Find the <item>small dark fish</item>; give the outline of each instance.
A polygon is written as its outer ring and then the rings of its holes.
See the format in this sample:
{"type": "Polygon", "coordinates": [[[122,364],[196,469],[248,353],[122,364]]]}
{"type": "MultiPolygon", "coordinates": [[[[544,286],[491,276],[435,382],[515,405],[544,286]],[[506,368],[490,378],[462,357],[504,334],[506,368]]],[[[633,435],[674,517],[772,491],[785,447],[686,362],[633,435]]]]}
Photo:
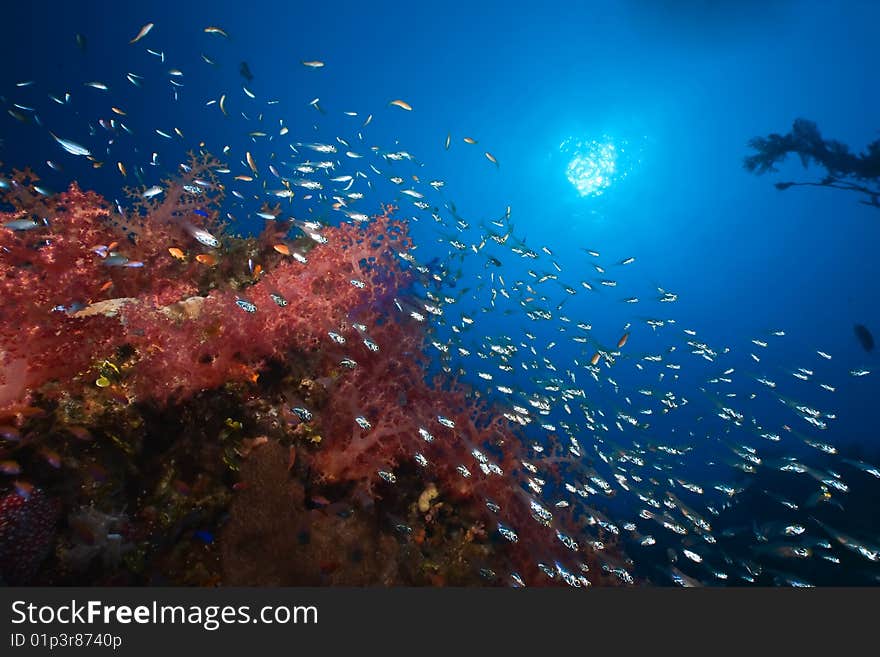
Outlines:
{"type": "Polygon", "coordinates": [[[869,352],[873,350],[875,345],[874,339],[870,331],[865,326],[858,324],[854,326],[854,332],[859,342],[864,350],[869,352]]]}
{"type": "Polygon", "coordinates": [[[12,460],[4,460],[0,462],[0,473],[8,475],[17,475],[21,473],[21,467],[16,461],[12,460]]]}
{"type": "Polygon", "coordinates": [[[4,439],[11,442],[21,442],[21,434],[18,428],[11,426],[5,425],[0,427],[0,438],[4,439]]]}
{"type": "Polygon", "coordinates": [[[100,465],[96,463],[91,463],[86,467],[86,471],[91,478],[98,482],[102,482],[106,481],[109,475],[106,469],[100,465]]]}
{"type": "Polygon", "coordinates": [[[194,533],[194,538],[199,540],[206,544],[210,544],[214,542],[214,535],[212,532],[205,530],[199,530],[194,533]]]}
{"type": "Polygon", "coordinates": [[[243,61],[240,65],[240,74],[249,82],[253,80],[253,76],[251,72],[247,63],[243,61]]]}

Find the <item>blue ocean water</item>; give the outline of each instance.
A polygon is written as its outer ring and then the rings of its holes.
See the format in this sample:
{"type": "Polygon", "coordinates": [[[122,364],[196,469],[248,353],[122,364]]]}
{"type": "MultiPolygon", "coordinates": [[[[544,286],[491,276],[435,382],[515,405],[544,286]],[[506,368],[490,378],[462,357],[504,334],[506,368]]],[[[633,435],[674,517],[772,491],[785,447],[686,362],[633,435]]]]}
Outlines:
{"type": "MultiPolygon", "coordinates": [[[[9,7],[0,30],[5,60],[0,77],[4,105],[40,103],[42,125],[0,117],[0,158],[6,166],[34,166],[54,190],[64,189],[72,172],[47,169],[46,159],[68,164],[47,131],[81,143],[88,141],[83,122],[110,111],[110,95],[81,85],[93,79],[110,85],[113,105],[132,108],[129,160],[146,162],[156,150],[161,166],[145,168],[143,185],[156,184],[201,139],[213,150],[251,151],[264,164],[284,145],[254,139],[206,101],[225,91],[230,112],[277,127],[280,117],[298,139],[353,139],[370,113],[369,142],[411,152],[416,160],[399,164],[400,176],[445,181],[432,206],[449,206],[472,227],[468,247],[483,226],[509,213],[515,236],[541,256],[533,261],[492,242],[460,264],[449,242],[456,237],[423,214],[412,227],[422,262],[443,261],[453,274],[445,291],[458,300],[454,311],[475,318],[479,335],[518,343],[530,332],[541,355],[554,362],[588,361],[595,349],[570,340],[576,323],[590,324],[592,337],[611,350],[624,332],[631,332],[626,350],[634,359],[668,348],[667,331],[689,329],[715,349],[730,348],[723,367],[736,369],[736,394],[765,393],[756,376],[780,380],[780,394],[837,415],[820,437],[853,458],[880,463],[874,404],[879,391],[875,352],[865,352],[853,334],[854,323],[880,332],[877,292],[880,214],[851,193],[820,188],[774,189],[776,180],[817,180],[822,174],[790,158],[777,174],[753,176],[742,165],[751,137],[788,132],[797,117],[815,121],[824,135],[860,149],[877,138],[880,100],[872,65],[879,57],[875,34],[880,6],[870,2],[629,2],[537,4],[482,3],[195,3],[91,4],[39,3],[9,7]],[[611,181],[600,195],[581,196],[565,174],[577,152],[570,144],[595,142],[615,147],[615,169],[599,173],[611,181]],[[531,320],[517,303],[490,297],[490,289],[556,274],[578,290],[570,295],[554,278],[538,287],[571,325],[531,320]],[[142,42],[129,46],[140,25],[152,22],[156,27],[142,42]],[[675,319],[675,327],[653,330],[644,319],[675,319]],[[47,92],[75,97],[70,106],[45,101],[47,92]],[[813,372],[809,385],[789,376],[800,366],[813,372]],[[168,69],[182,68],[181,87],[168,84],[168,69]],[[675,303],[658,303],[659,287],[678,295],[675,303]],[[222,25],[229,38],[203,33],[205,25],[222,25]],[[412,111],[387,106],[391,99],[405,99],[412,111]],[[176,127],[186,138],[166,140],[155,129],[171,134],[176,127]],[[125,81],[127,72],[144,77],[139,88],[125,81]],[[303,60],[322,60],[322,68],[303,67],[303,60]],[[856,369],[873,370],[867,377],[849,376],[856,369]],[[16,83],[33,79],[40,84],[16,89],[16,83]],[[820,381],[837,388],[832,394],[817,387],[820,381]],[[616,288],[598,284],[601,278],[616,280],[616,288]],[[239,72],[245,61],[253,80],[239,72]],[[164,62],[144,49],[165,53],[164,62]],[[258,100],[241,94],[243,84],[258,100]]],[[[691,407],[652,421],[651,438],[708,451],[683,477],[713,482],[715,463],[731,454],[701,439],[725,429],[715,418],[719,395],[700,391],[719,368],[675,354],[682,367],[663,382],[635,368],[612,372],[621,389],[673,388],[691,407]]],[[[75,171],[81,185],[119,199],[119,172],[108,166],[75,171]]],[[[791,425],[808,434],[789,406],[763,397],[756,402],[764,426],[791,425]]],[[[595,386],[583,375],[590,406],[612,412],[628,405],[607,381],[595,386]]],[[[843,500],[854,526],[876,542],[878,527],[866,500],[843,500]]],[[[464,369],[464,379],[500,399],[477,375],[482,365],[474,355],[453,358],[450,367],[464,369]]],[[[374,212],[382,200],[408,208],[412,201],[386,180],[371,191],[374,212]]],[[[529,391],[542,387],[534,372],[519,370],[495,379],[529,391]]],[[[259,230],[256,206],[231,210],[241,231],[259,230]]],[[[437,336],[453,339],[448,326],[439,326],[437,336]]]]}

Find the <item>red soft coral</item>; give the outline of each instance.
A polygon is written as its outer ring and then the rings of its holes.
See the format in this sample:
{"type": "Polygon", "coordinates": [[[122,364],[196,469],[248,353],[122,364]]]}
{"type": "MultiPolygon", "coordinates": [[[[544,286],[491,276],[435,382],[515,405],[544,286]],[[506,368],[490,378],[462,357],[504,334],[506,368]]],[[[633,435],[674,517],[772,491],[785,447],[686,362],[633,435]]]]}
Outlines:
{"type": "Polygon", "coordinates": [[[251,380],[266,360],[286,358],[293,353],[318,353],[323,345],[334,352],[329,332],[358,336],[350,326],[350,314],[358,308],[362,322],[378,317],[377,303],[406,283],[409,277],[401,270],[395,252],[410,247],[402,226],[384,215],[363,226],[342,225],[322,231],[328,242],[309,250],[307,265],[288,258],[280,261],[256,283],[242,290],[218,289],[203,297],[184,299],[182,295],[173,304],[147,293],[119,311],[126,328],[128,342],[137,349],[137,361],[129,382],[138,397],[163,401],[219,386],[227,382],[251,380]],[[251,311],[241,306],[239,301],[254,305],[251,311]],[[352,284],[353,279],[364,283],[363,288],[352,284]]]}
{"type": "Polygon", "coordinates": [[[174,244],[195,244],[186,227],[189,222],[219,230],[215,205],[222,197],[211,170],[217,162],[205,155],[193,157],[182,177],[168,182],[165,202],[142,204],[147,216],[135,211],[126,216],[95,193],[82,191],[74,182],[66,192],[47,197],[32,191],[39,178],[30,171],[15,171],[1,197],[13,210],[0,213],[0,226],[15,221],[30,221],[34,226],[26,230],[0,229],[0,300],[0,409],[50,381],[59,380],[68,385],[128,340],[126,328],[112,314],[125,299],[143,297],[148,305],[161,306],[196,293],[201,266],[194,262],[180,263],[167,252],[174,244]],[[89,305],[107,301],[94,312],[88,312],[89,305]],[[193,211],[205,206],[211,210],[200,210],[206,217],[193,215],[193,211]]]}

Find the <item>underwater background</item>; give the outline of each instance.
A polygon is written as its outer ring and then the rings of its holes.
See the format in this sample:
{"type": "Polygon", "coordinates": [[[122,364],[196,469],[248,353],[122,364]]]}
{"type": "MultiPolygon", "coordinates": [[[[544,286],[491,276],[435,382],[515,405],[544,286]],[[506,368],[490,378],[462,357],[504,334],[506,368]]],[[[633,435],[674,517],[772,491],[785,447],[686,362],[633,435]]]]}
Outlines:
{"type": "MultiPolygon", "coordinates": [[[[758,176],[744,167],[752,138],[789,133],[799,118],[858,154],[878,139],[880,96],[873,73],[880,6],[870,2],[654,2],[631,0],[614,3],[187,3],[19,3],[5,8],[0,34],[5,64],[0,71],[0,158],[4,173],[30,166],[47,197],[75,182],[127,210],[124,185],[147,191],[175,173],[189,150],[204,149],[244,177],[218,209],[229,234],[259,235],[267,202],[288,214],[337,227],[347,214],[330,210],[335,195],[363,191],[341,207],[372,216],[394,203],[393,219],[406,223],[423,276],[388,294],[378,324],[399,322],[398,298],[427,315],[421,370],[492,404],[494,417],[536,399],[509,434],[535,462],[558,437],[567,460],[554,475],[539,477],[526,468],[506,490],[515,500],[572,498],[560,511],[591,537],[570,548],[571,535],[532,507],[521,522],[548,527],[552,545],[600,554],[586,579],[657,584],[877,585],[880,540],[876,352],[871,334],[880,328],[877,197],[822,185],[778,189],[777,181],[821,181],[828,173],[814,160],[806,169],[794,151],[775,171],[758,176]],[[59,138],[89,148],[100,168],[63,146],[59,138]],[[301,175],[293,169],[307,160],[334,163],[301,175]],[[296,186],[304,177],[323,182],[323,190],[296,186]],[[336,144],[332,154],[309,148],[308,144],[336,144]],[[273,187],[295,192],[270,198],[273,187]]],[[[167,515],[168,546],[139,526],[136,487],[163,477],[143,474],[169,453],[128,450],[129,466],[103,464],[115,486],[41,517],[57,529],[40,534],[49,574],[40,579],[18,554],[24,531],[4,528],[4,579],[13,583],[522,584],[494,562],[510,522],[483,520],[484,533],[436,529],[438,558],[431,577],[378,575],[382,560],[431,560],[410,545],[419,532],[403,511],[442,477],[412,475],[392,453],[401,500],[391,510],[390,480],[305,492],[306,506],[334,518],[296,540],[342,545],[359,572],[313,556],[313,569],[261,576],[262,553],[223,554],[223,527],[236,515],[234,474],[215,474],[226,489],[211,504],[150,501],[151,513],[167,515]],[[371,542],[343,526],[351,507],[373,509],[364,515],[379,527],[371,542]],[[131,546],[110,558],[106,535],[131,546]],[[441,545],[479,542],[479,553],[441,545]]],[[[13,464],[0,485],[27,500],[15,481],[60,494],[80,474],[42,474],[26,436],[60,431],[58,414],[50,421],[10,412],[3,457],[13,464]]],[[[537,539],[522,558],[543,567],[529,584],[583,583],[537,539]]],[[[23,339],[7,306],[1,343],[23,339]]],[[[218,421],[236,423],[235,401],[225,397],[218,421]]],[[[163,406],[150,432],[176,421],[174,412],[163,406]]],[[[75,449],[60,439],[51,449],[75,461],[75,449]]],[[[877,147],[873,177],[856,181],[878,191],[877,147]]],[[[533,531],[516,526],[521,547],[533,531]]],[[[12,286],[21,264],[3,272],[12,286]]],[[[102,436],[101,420],[96,412],[91,433],[102,436]]],[[[334,449],[325,434],[315,451],[334,449]]],[[[479,478],[477,458],[463,465],[479,478]]],[[[256,301],[256,314],[274,311],[256,301]]]]}

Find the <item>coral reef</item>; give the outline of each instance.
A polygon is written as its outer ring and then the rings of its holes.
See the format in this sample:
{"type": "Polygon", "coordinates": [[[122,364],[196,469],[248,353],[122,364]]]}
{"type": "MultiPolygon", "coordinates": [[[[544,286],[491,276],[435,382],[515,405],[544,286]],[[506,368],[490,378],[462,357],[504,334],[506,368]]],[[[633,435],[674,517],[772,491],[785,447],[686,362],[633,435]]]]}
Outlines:
{"type": "MultiPolygon", "coordinates": [[[[611,581],[610,566],[574,540],[581,530],[571,513],[546,509],[525,490],[533,469],[521,437],[499,411],[477,401],[464,385],[442,378],[427,380],[426,325],[407,309],[414,279],[407,226],[388,208],[368,222],[331,226],[277,217],[257,238],[234,237],[218,220],[224,189],[215,176],[218,163],[205,153],[196,155],[150,199],[131,189],[134,207],[129,212],[73,185],[65,192],[47,198],[32,191],[36,178],[30,171],[15,172],[2,200],[13,209],[0,215],[0,358],[0,458],[5,466],[0,484],[0,571],[6,580],[28,584],[47,551],[46,572],[53,583],[189,584],[509,585],[566,583],[577,586],[611,581]]],[[[553,456],[543,464],[551,474],[574,463],[553,456]]]]}

